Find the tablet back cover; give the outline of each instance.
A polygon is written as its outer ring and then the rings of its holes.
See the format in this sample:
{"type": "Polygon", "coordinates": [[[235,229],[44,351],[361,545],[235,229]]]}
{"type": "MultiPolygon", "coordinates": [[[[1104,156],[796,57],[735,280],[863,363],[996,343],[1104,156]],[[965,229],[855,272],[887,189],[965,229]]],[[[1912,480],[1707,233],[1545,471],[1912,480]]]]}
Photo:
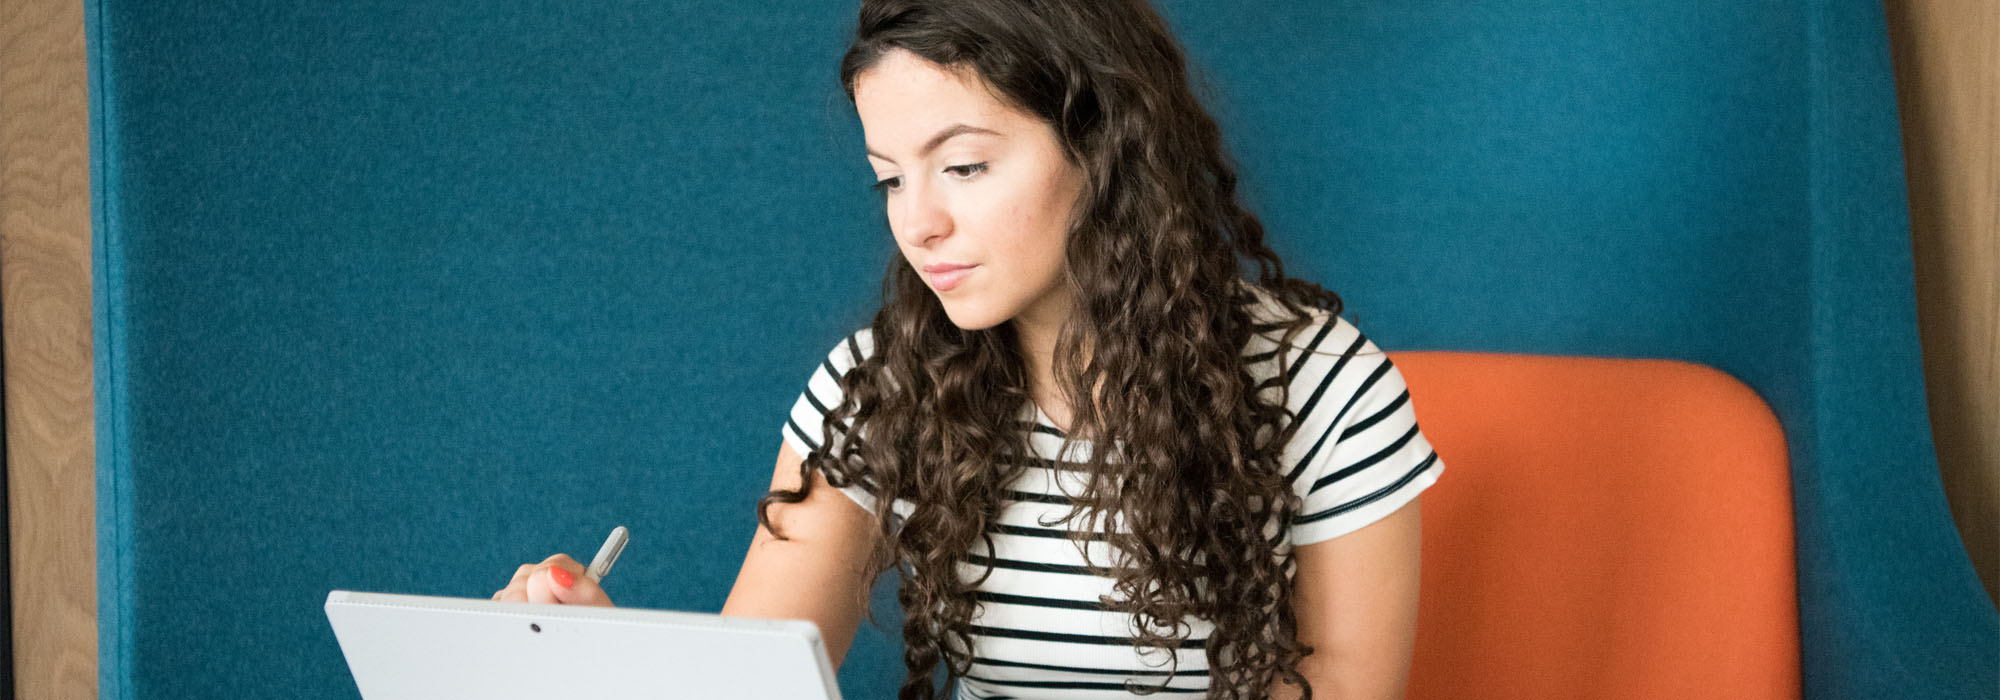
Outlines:
{"type": "Polygon", "coordinates": [[[703,613],[508,603],[471,599],[332,591],[324,606],[363,700],[409,700],[460,697],[496,700],[511,698],[589,697],[598,700],[678,698],[729,698],[733,700],[840,700],[818,627],[803,621],[736,618],[703,613]]]}

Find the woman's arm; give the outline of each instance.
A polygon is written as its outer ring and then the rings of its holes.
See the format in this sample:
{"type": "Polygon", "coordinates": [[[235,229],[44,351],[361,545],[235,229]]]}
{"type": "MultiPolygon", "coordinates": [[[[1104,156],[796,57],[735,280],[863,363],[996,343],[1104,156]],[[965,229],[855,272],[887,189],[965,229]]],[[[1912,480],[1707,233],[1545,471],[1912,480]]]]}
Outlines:
{"type": "MultiPolygon", "coordinates": [[[[1315,649],[1300,666],[1319,700],[1399,700],[1404,698],[1414,648],[1419,590],[1420,513],[1418,500],[1413,500],[1395,512],[1354,532],[1297,548],[1294,600],[1299,639],[1315,649]]],[[[1300,697],[1299,688],[1279,682],[1270,695],[1275,699],[1290,700],[1300,697]]]]}
{"type": "MultiPolygon", "coordinates": [[[[796,504],[772,504],[769,517],[789,539],[779,541],[760,523],[721,614],[744,617],[809,620],[819,626],[835,669],[842,663],[866,607],[871,582],[864,569],[877,533],[874,516],[814,473],[815,484],[808,499],[796,504]]],[[[803,458],[782,442],[770,488],[795,489],[800,483],[799,468],[803,458]]]]}

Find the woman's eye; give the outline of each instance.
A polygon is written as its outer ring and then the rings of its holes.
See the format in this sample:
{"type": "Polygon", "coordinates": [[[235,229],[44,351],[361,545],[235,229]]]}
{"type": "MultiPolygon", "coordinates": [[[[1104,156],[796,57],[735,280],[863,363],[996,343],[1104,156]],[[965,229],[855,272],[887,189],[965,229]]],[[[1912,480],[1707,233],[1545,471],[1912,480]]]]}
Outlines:
{"type": "MultiPolygon", "coordinates": [[[[966,179],[983,172],[987,169],[988,164],[983,162],[963,165],[949,166],[943,169],[946,173],[951,174],[961,179],[966,179]]],[[[871,189],[884,194],[900,189],[901,176],[881,180],[872,185],[871,189]]]]}

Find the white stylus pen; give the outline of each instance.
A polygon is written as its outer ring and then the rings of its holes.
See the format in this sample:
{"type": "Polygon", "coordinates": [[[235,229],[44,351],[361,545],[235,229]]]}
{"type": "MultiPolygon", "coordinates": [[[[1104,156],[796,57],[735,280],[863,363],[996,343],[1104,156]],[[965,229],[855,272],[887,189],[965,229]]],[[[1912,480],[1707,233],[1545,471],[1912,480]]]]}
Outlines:
{"type": "Polygon", "coordinates": [[[628,530],[622,526],[618,526],[611,533],[595,556],[585,573],[593,582],[601,582],[602,578],[610,572],[615,562],[626,545],[628,538],[628,530]]]}

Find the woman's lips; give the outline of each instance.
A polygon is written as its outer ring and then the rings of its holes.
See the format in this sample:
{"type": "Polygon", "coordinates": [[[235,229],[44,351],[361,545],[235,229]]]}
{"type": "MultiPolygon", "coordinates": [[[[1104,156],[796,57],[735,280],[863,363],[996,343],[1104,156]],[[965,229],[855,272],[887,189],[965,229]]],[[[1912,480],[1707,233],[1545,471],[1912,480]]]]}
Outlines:
{"type": "Polygon", "coordinates": [[[927,271],[926,274],[932,286],[939,292],[949,291],[956,287],[978,267],[976,266],[968,266],[933,272],[927,271]]]}

